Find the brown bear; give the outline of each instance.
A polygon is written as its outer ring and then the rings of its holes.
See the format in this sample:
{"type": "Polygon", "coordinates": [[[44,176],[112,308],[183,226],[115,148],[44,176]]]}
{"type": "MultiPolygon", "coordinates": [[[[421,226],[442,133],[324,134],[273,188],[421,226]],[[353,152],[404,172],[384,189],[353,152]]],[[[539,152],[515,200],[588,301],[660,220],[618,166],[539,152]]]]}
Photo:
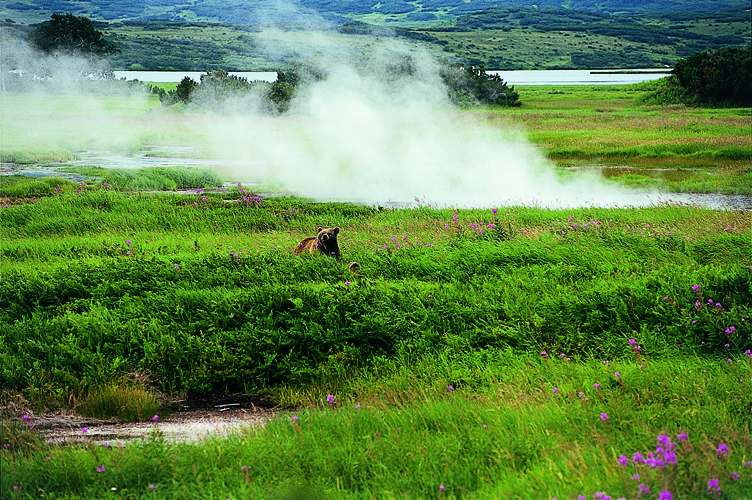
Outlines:
{"type": "Polygon", "coordinates": [[[327,228],[317,227],[317,236],[313,237],[308,237],[301,241],[294,250],[294,254],[297,255],[307,252],[319,252],[327,256],[333,257],[340,261],[341,253],[338,245],[337,238],[339,231],[339,227],[331,228],[327,228]]]}

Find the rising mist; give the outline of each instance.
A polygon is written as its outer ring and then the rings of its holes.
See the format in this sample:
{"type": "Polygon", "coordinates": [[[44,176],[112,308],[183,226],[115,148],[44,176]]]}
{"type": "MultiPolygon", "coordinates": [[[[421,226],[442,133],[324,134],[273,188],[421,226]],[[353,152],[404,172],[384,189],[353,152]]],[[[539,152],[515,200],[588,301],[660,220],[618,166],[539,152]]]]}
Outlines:
{"type": "Polygon", "coordinates": [[[6,94],[2,108],[2,148],[57,147],[73,150],[102,149],[133,153],[149,144],[196,147],[196,154],[226,160],[225,174],[232,180],[247,183],[272,183],[300,196],[374,204],[393,202],[465,207],[511,204],[535,204],[543,206],[612,205],[646,204],[646,196],[605,184],[593,176],[564,181],[540,150],[526,139],[523,130],[488,122],[484,109],[461,111],[451,106],[435,58],[414,44],[384,40],[365,55],[328,57],[325,53],[314,56],[329,76],[306,87],[294,99],[288,112],[277,117],[258,112],[255,102],[218,105],[216,109],[188,105],[184,110],[149,109],[146,94],[104,95],[80,92],[81,75],[87,73],[86,60],[62,61],[36,53],[19,43],[15,53],[4,53],[4,61],[26,57],[30,66],[56,69],[50,80],[58,83],[46,89],[34,80],[31,88],[6,94]],[[409,56],[414,68],[409,74],[396,74],[388,69],[409,56]],[[61,82],[68,86],[61,92],[61,82]]]}

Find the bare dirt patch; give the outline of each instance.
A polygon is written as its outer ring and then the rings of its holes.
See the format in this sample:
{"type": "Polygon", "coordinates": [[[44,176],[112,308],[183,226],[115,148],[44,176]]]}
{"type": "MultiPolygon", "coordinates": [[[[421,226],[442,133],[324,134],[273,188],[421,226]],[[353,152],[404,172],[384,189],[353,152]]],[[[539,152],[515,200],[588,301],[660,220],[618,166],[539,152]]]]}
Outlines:
{"type": "Polygon", "coordinates": [[[261,425],[277,415],[281,409],[273,407],[269,401],[260,398],[244,396],[201,397],[191,396],[174,403],[156,420],[133,422],[123,422],[117,419],[101,419],[82,417],[72,412],[57,412],[53,414],[32,415],[28,420],[18,419],[47,443],[64,445],[89,442],[111,446],[121,446],[128,442],[150,437],[157,428],[168,442],[195,442],[211,436],[225,436],[243,427],[261,425]]]}

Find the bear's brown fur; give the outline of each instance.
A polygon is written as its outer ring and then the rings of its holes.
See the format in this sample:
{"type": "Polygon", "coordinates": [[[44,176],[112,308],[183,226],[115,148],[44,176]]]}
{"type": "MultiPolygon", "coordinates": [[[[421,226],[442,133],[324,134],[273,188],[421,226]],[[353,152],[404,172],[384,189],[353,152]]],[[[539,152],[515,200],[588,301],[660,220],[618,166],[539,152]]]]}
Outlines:
{"type": "Polygon", "coordinates": [[[337,260],[341,259],[341,253],[338,245],[337,238],[339,231],[339,227],[331,228],[327,228],[317,227],[317,236],[313,237],[308,237],[301,241],[295,249],[293,254],[298,255],[307,252],[319,252],[324,255],[336,258],[337,260]]]}

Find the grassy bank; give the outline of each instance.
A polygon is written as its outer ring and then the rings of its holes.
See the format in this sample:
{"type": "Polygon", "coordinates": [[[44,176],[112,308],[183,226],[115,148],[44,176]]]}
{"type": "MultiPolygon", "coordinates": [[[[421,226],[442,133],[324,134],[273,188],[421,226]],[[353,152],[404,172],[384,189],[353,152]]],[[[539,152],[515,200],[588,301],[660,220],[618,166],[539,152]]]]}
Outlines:
{"type": "Polygon", "coordinates": [[[678,342],[706,355],[723,356],[729,341],[736,350],[752,348],[744,334],[727,338],[724,331],[732,325],[743,330],[750,303],[750,215],[742,212],[716,212],[681,206],[621,210],[607,209],[552,211],[525,207],[491,210],[385,210],[348,205],[312,204],[296,199],[228,203],[219,195],[174,196],[120,193],[99,184],[85,187],[70,183],[33,203],[12,204],[0,212],[3,242],[0,293],[4,339],[3,382],[7,387],[80,397],[90,386],[110,382],[130,370],[149,370],[167,391],[268,390],[287,385],[305,385],[327,378],[331,369],[359,369],[409,346],[427,350],[443,349],[455,339],[468,348],[510,347],[528,352],[563,349],[590,357],[608,358],[624,352],[623,338],[638,332],[651,338],[653,352],[670,352],[678,342]],[[291,258],[290,249],[318,225],[341,227],[346,260],[362,264],[358,275],[331,259],[291,258]]]}
{"type": "MultiPolygon", "coordinates": [[[[506,109],[481,108],[465,112],[486,119],[492,129],[519,129],[566,175],[595,171],[604,178],[622,185],[670,192],[752,194],[752,139],[749,133],[752,116],[749,109],[712,109],[649,105],[643,102],[660,83],[608,86],[518,86],[522,107],[506,109]]],[[[11,94],[4,100],[1,125],[5,131],[0,146],[0,157],[3,161],[37,165],[73,161],[79,152],[94,149],[128,155],[143,151],[147,146],[192,147],[190,155],[212,158],[227,151],[211,137],[212,121],[226,119],[185,109],[161,109],[155,96],[95,97],[32,96],[11,94]]]]}
{"type": "Polygon", "coordinates": [[[623,185],[677,192],[744,194],[752,194],[752,138],[749,133],[752,117],[749,108],[724,109],[692,108],[681,106],[655,106],[642,103],[652,90],[661,86],[661,81],[623,86],[570,86],[566,87],[538,86],[516,87],[524,104],[521,108],[502,111],[484,110],[490,122],[522,127],[527,137],[546,152],[546,156],[562,168],[577,170],[599,170],[603,177],[623,185]]]}
{"type": "Polygon", "coordinates": [[[642,484],[654,499],[662,489],[687,498],[705,497],[709,480],[717,478],[726,498],[744,498],[752,486],[752,443],[749,439],[752,364],[749,320],[752,307],[752,221],[749,213],[671,206],[643,208],[547,210],[522,206],[471,210],[433,209],[393,210],[286,198],[262,200],[245,193],[177,195],[124,192],[99,183],[78,184],[52,180],[32,198],[6,193],[0,213],[0,375],[4,402],[14,401],[32,417],[2,429],[2,498],[31,497],[100,498],[103,494],[132,498],[292,498],[333,496],[337,498],[569,498],[601,492],[632,498],[642,484]],[[178,446],[158,437],[120,449],[89,442],[53,449],[34,438],[35,415],[56,408],[93,409],[109,390],[140,385],[172,394],[242,392],[267,395],[291,411],[262,428],[244,430],[232,438],[178,446]],[[292,255],[293,247],[318,225],[339,226],[344,260],[292,255]],[[653,468],[633,461],[633,453],[654,454],[662,432],[676,445],[677,464],[653,468]],[[359,273],[346,269],[351,260],[361,264],[359,273]]]}
{"type": "MultiPolygon", "coordinates": [[[[590,498],[599,492],[622,498],[657,498],[661,491],[671,491],[675,498],[706,498],[709,480],[717,479],[724,498],[744,499],[752,489],[752,444],[749,439],[750,359],[729,365],[682,355],[662,360],[626,359],[605,365],[601,362],[521,356],[506,351],[488,350],[472,353],[438,353],[405,365],[404,361],[384,365],[384,375],[367,380],[367,388],[311,407],[284,414],[261,428],[247,428],[226,439],[210,439],[197,445],[171,444],[160,437],[159,424],[155,424],[153,437],[145,442],[106,446],[88,441],[83,433],[78,444],[62,448],[33,444],[24,452],[2,449],[3,498],[49,496],[57,498],[262,498],[515,498],[519,499],[590,498]],[[642,463],[639,457],[671,460],[671,455],[656,451],[658,446],[675,455],[676,465],[654,466],[642,463]]],[[[34,418],[25,424],[33,428],[34,418]]]]}

